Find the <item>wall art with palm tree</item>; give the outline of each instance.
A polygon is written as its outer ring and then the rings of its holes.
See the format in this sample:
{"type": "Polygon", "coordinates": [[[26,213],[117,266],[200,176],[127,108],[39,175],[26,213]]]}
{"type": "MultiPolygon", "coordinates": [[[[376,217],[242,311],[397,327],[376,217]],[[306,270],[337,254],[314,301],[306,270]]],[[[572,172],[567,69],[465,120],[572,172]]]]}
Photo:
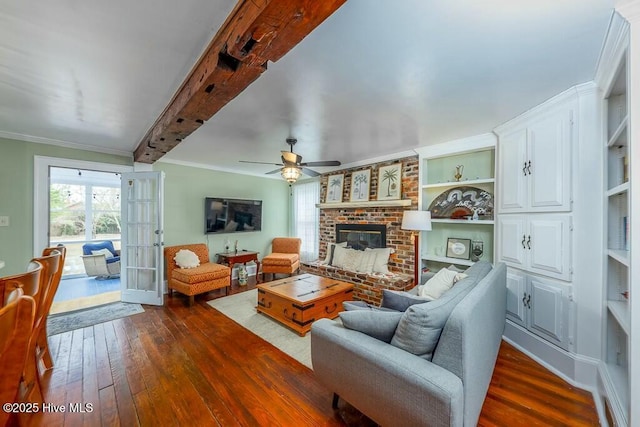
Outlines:
{"type": "Polygon", "coordinates": [[[354,171],[351,178],[350,201],[352,202],[365,201],[369,201],[369,196],[370,180],[371,170],[372,169],[368,168],[364,170],[354,171]]]}
{"type": "Polygon", "coordinates": [[[387,166],[383,166],[379,168],[377,195],[377,200],[397,200],[401,198],[402,168],[402,162],[387,166]]]}
{"type": "Polygon", "coordinates": [[[342,201],[344,181],[344,174],[337,174],[333,175],[329,175],[327,182],[327,191],[325,201],[325,203],[341,203],[342,201]]]}

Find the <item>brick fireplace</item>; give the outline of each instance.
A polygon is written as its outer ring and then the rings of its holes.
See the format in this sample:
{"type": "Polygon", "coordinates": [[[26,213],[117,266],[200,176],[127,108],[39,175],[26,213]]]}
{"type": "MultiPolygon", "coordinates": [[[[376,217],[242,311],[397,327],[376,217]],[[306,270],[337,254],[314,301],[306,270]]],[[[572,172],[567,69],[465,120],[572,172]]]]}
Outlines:
{"type": "MultiPolygon", "coordinates": [[[[351,174],[355,171],[371,168],[370,205],[366,207],[328,207],[320,210],[320,260],[325,258],[328,245],[336,242],[336,225],[341,224],[367,225],[371,224],[384,227],[386,233],[384,246],[394,249],[388,264],[390,272],[403,276],[401,280],[377,280],[363,277],[367,275],[351,272],[345,272],[343,279],[356,283],[354,294],[356,298],[375,304],[380,303],[383,288],[395,289],[411,287],[414,268],[414,256],[411,232],[400,229],[404,210],[418,209],[418,198],[419,172],[417,155],[401,159],[340,171],[344,175],[343,201],[349,201],[351,174]],[[378,168],[402,162],[401,199],[411,199],[411,207],[391,206],[376,206],[375,202],[378,192],[378,168]],[[409,283],[405,280],[409,276],[409,283]]],[[[321,201],[326,200],[328,174],[321,176],[321,201]]],[[[316,271],[306,269],[311,272],[316,271]]]]}

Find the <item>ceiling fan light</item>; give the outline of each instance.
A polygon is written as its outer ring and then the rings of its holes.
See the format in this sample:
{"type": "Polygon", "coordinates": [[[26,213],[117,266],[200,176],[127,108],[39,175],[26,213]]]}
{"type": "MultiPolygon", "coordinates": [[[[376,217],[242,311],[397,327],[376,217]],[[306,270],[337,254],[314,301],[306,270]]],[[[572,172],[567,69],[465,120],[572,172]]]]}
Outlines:
{"type": "Polygon", "coordinates": [[[283,167],[281,170],[281,174],[284,179],[290,184],[295,183],[299,177],[300,177],[301,173],[300,169],[296,167],[283,167]]]}

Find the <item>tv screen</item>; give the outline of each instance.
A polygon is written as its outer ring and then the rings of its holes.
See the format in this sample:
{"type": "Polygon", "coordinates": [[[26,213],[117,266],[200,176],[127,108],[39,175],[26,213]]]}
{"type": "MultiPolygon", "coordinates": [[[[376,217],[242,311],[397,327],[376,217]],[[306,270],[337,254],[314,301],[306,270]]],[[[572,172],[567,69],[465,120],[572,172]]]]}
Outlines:
{"type": "Polygon", "coordinates": [[[221,198],[206,197],[205,202],[204,214],[205,218],[205,233],[227,233],[244,232],[261,231],[262,200],[252,200],[221,198]]]}

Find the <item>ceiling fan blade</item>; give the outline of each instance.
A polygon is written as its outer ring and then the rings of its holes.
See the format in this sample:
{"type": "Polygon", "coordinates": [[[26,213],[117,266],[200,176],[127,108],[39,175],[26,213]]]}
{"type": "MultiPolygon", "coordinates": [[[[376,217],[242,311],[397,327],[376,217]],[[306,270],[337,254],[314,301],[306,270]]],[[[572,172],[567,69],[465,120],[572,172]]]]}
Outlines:
{"type": "Polygon", "coordinates": [[[239,160],[241,161],[238,161],[243,163],[260,164],[265,164],[270,165],[283,166],[282,164],[270,162],[249,161],[247,161],[239,160]]]}
{"type": "Polygon", "coordinates": [[[302,172],[307,175],[313,177],[320,176],[321,174],[311,169],[304,167],[302,167],[302,172]]]}
{"type": "Polygon", "coordinates": [[[316,167],[325,166],[340,166],[342,162],[338,161],[318,161],[314,162],[310,162],[300,163],[300,166],[312,166],[316,167]]]}
{"type": "Polygon", "coordinates": [[[282,155],[283,162],[287,163],[292,163],[297,164],[301,162],[302,158],[301,156],[295,153],[286,151],[281,151],[282,155]]]}
{"type": "Polygon", "coordinates": [[[281,168],[277,168],[279,169],[276,169],[266,173],[267,174],[272,174],[279,173],[281,172],[281,168]]]}

